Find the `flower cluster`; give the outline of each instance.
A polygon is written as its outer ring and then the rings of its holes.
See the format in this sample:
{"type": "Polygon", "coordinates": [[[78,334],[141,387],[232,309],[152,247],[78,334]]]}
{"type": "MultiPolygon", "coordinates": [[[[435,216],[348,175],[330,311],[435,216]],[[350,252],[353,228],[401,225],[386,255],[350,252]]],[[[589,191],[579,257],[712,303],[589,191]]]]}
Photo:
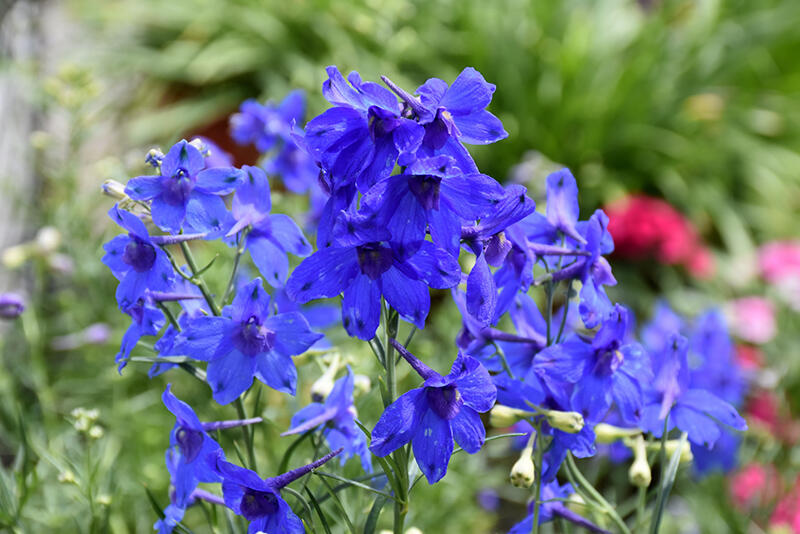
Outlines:
{"type": "Polygon", "coordinates": [[[122,370],[142,336],[158,336],[152,350],[150,377],[181,367],[204,382],[219,405],[235,403],[240,414],[255,379],[277,392],[296,395],[299,379],[294,358],[314,346],[335,355],[311,403],[295,414],[285,435],[311,436],[318,449],[326,443],[332,452],[319,460],[274,478],[262,479],[255,473],[254,432],[243,430],[249,455],[247,468],[228,463],[215,431],[260,422],[259,417],[205,424],[167,388],[162,401],[176,417],[166,458],[174,492],[157,529],[169,533],[196,498],[223,504],[250,522],[249,532],[303,532],[303,523],[281,496],[280,489],[340,453],[342,463],[357,455],[366,473],[377,459],[392,493],[327,473],[353,486],[378,493],[396,502],[395,519],[401,526],[413,484],[409,479],[410,454],[430,485],[446,476],[456,444],[468,453],[478,453],[487,439],[481,412],[518,425],[527,443],[511,474],[515,485],[537,485],[528,517],[511,532],[525,531],[558,517],[596,532],[604,531],[560,502],[577,488],[556,482],[560,468],[572,469],[572,457],[594,456],[597,442],[620,442],[632,450],[631,483],[644,488],[651,482],[644,435],[659,437],[675,428],[686,434],[696,456],[746,425],[733,407],[741,401],[743,382],[720,371],[732,362],[733,350],[719,314],[707,313],[687,332],[682,319],[663,306],[637,340],[632,311],[611,299],[605,289],[617,283],[606,257],[615,250],[608,216],[600,209],[581,220],[577,181],[567,168],[546,178],[546,209],[539,213],[521,185],[504,186],[480,171],[465,145],[494,143],[508,136],[499,119],[486,109],[496,88],[470,67],[449,84],[433,77],[410,93],[383,76],[384,86],[352,73],[346,79],[332,66],[321,92],[332,106],[300,129],[306,103],[301,93],[292,93],[279,105],[245,102],[230,123],[235,141],[254,144],[265,157],[260,166],[233,167],[207,143],[180,141],[165,154],[153,149],[147,159],[157,174],[131,179],[109,216],[127,233],[106,243],[104,262],[119,280],[117,303],[132,320],[116,360],[122,370]],[[311,325],[330,324],[330,307],[309,301],[341,297],[341,315],[333,315],[350,336],[366,341],[385,374],[380,381],[384,410],[370,431],[357,417],[354,374],[350,367],[338,381],[339,353],[311,325]],[[448,289],[463,318],[450,373],[441,375],[397,340],[400,318],[410,324],[408,340],[428,323],[432,290],[448,289]],[[220,240],[236,248],[229,286],[214,294],[193,257],[190,242],[220,240]],[[269,176],[281,175],[286,189],[313,197],[309,229],[316,229],[316,250],[290,216],[273,213],[269,176]],[[399,394],[396,367],[402,359],[422,378],[421,386],[399,394]],[[241,278],[239,267],[247,252],[262,278],[241,278]],[[198,488],[199,483],[221,483],[222,497],[198,488]],[[150,221],[166,235],[151,234],[145,223],[150,221]],[[292,271],[289,255],[305,258],[292,271]]]}

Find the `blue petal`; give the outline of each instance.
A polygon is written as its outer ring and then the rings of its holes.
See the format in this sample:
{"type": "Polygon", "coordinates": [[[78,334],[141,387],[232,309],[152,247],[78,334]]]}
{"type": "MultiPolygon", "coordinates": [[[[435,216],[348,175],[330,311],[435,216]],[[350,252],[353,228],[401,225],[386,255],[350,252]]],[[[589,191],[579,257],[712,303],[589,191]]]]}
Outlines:
{"type": "Polygon", "coordinates": [[[458,176],[450,176],[442,180],[440,189],[442,197],[446,198],[455,211],[465,220],[472,220],[480,218],[490,213],[505,197],[506,191],[495,179],[483,174],[466,174],[458,176]]]}
{"type": "Polygon", "coordinates": [[[233,219],[224,202],[219,196],[194,191],[187,202],[185,216],[186,226],[185,230],[194,233],[208,233],[205,239],[215,239],[221,237],[233,224],[233,219]]]}
{"type": "Polygon", "coordinates": [[[374,337],[380,318],[380,301],[381,293],[379,284],[363,274],[359,274],[351,285],[344,292],[342,303],[343,324],[349,335],[364,340],[369,340],[374,337]]]}
{"type": "Polygon", "coordinates": [[[289,265],[289,261],[285,252],[268,238],[249,234],[246,239],[246,247],[249,251],[252,259],[261,274],[272,287],[281,287],[288,276],[289,265]]]}
{"type": "Polygon", "coordinates": [[[181,426],[190,428],[194,430],[202,431],[203,427],[193,409],[186,403],[177,398],[171,391],[171,384],[168,384],[162,396],[162,401],[167,408],[177,419],[181,426]]]}
{"type": "Polygon", "coordinates": [[[457,260],[445,251],[429,242],[423,242],[417,252],[410,258],[405,263],[412,266],[420,278],[422,278],[430,287],[438,289],[445,289],[454,287],[460,283],[462,274],[457,260]]]}
{"type": "Polygon", "coordinates": [[[226,195],[233,192],[244,182],[245,174],[242,170],[232,167],[217,167],[201,171],[197,176],[197,180],[195,186],[196,191],[218,195],[226,195]]]}
{"type": "Polygon", "coordinates": [[[149,278],[146,272],[137,272],[130,269],[118,285],[116,292],[116,299],[121,309],[124,309],[134,304],[140,298],[144,295],[146,290],[149,289],[148,284],[149,278]]]}
{"type": "Polygon", "coordinates": [[[270,309],[270,297],[264,289],[260,278],[255,278],[246,284],[238,288],[237,292],[232,304],[233,313],[231,318],[235,321],[247,321],[252,315],[263,319],[269,315],[270,309]]]}
{"type": "Polygon", "coordinates": [[[622,370],[619,370],[612,376],[613,386],[611,393],[622,418],[626,423],[633,424],[637,424],[641,416],[643,408],[643,402],[641,389],[639,381],[622,370]]]}
{"type": "Polygon", "coordinates": [[[480,145],[493,143],[508,137],[508,133],[504,129],[501,121],[494,115],[482,108],[467,115],[455,115],[453,119],[457,126],[460,132],[459,139],[463,143],[480,145]]]}
{"type": "Polygon", "coordinates": [[[670,413],[670,418],[679,429],[687,433],[690,441],[699,445],[712,446],[720,435],[720,430],[717,424],[710,418],[702,412],[684,405],[679,402],[673,408],[670,413]]]}
{"type": "Polygon", "coordinates": [[[117,279],[122,279],[127,271],[131,269],[130,265],[124,262],[122,258],[126,247],[131,240],[127,235],[119,235],[103,245],[103,248],[106,252],[102,259],[102,261],[112,272],[117,279]]]}
{"type": "MultiPolygon", "coordinates": [[[[447,255],[456,258],[458,257],[460,243],[462,218],[457,215],[457,211],[452,209],[441,209],[428,211],[427,218],[431,236],[433,243],[447,253],[447,255]]],[[[452,271],[451,274],[459,274],[452,271]]]]}
{"type": "Polygon", "coordinates": [[[165,201],[163,196],[157,196],[152,200],[151,209],[151,216],[153,221],[160,229],[174,233],[179,233],[184,219],[186,215],[186,204],[171,204],[165,201]]]}
{"type": "Polygon", "coordinates": [[[237,220],[241,218],[240,210],[244,210],[244,206],[251,206],[258,212],[264,214],[268,213],[271,209],[271,199],[268,179],[263,170],[258,166],[242,166],[242,171],[246,174],[243,182],[237,190],[232,203],[232,210],[234,215],[237,220]]]}
{"type": "Polygon", "coordinates": [[[424,390],[420,388],[412,390],[402,395],[385,409],[371,433],[372,438],[369,450],[378,457],[384,457],[410,441],[420,422],[422,415],[422,409],[427,410],[424,390]]]}
{"type": "Polygon", "coordinates": [[[412,440],[412,446],[416,462],[429,484],[433,484],[442,478],[446,473],[450,458],[453,451],[453,434],[450,426],[450,422],[440,417],[430,409],[426,409],[419,421],[412,440]]]}
{"type": "Polygon", "coordinates": [[[679,398],[679,404],[704,413],[712,417],[718,421],[735,429],[741,431],[747,430],[747,424],[734,407],[710,392],[702,389],[689,389],[679,398]]]}
{"type": "Polygon", "coordinates": [[[483,445],[485,438],[485,429],[480,417],[476,411],[467,407],[462,407],[458,414],[450,421],[450,425],[454,439],[462,449],[471,454],[478,452],[483,445]]]}
{"type": "Polygon", "coordinates": [[[578,233],[575,227],[579,217],[578,194],[577,182],[569,170],[565,168],[551,174],[546,178],[547,190],[547,203],[546,214],[548,222],[570,237],[581,243],[585,242],[584,238],[578,233]]]}
{"type": "Polygon", "coordinates": [[[287,123],[291,123],[293,120],[298,124],[303,122],[306,104],[304,91],[299,88],[288,93],[281,102],[278,107],[278,111],[287,123]]]}
{"type": "Polygon", "coordinates": [[[468,277],[466,294],[467,302],[467,310],[474,318],[484,325],[488,325],[494,317],[494,313],[497,301],[497,293],[494,279],[485,258],[483,254],[478,254],[475,264],[468,277]]]}
{"type": "Polygon", "coordinates": [[[597,423],[603,418],[610,407],[611,403],[611,399],[609,394],[612,384],[611,380],[606,377],[598,376],[591,372],[589,372],[578,381],[575,385],[572,396],[572,409],[581,413],[586,421],[590,423],[597,423]]]}
{"type": "Polygon", "coordinates": [[[286,290],[291,299],[303,304],[314,298],[327,297],[334,297],[347,288],[359,273],[359,268],[355,249],[348,247],[329,247],[317,251],[298,265],[293,272],[286,285],[286,290]]]}
{"type": "Polygon", "coordinates": [[[292,417],[291,424],[291,428],[281,434],[283,436],[303,433],[312,429],[333,419],[337,413],[337,409],[318,403],[312,403],[300,410],[292,417]]]}
{"type": "Polygon", "coordinates": [[[185,169],[190,176],[196,175],[205,165],[204,158],[198,149],[185,140],[181,140],[170,148],[163,160],[161,166],[163,176],[173,176],[181,168],[185,169]]]}
{"type": "Polygon", "coordinates": [[[163,190],[162,181],[164,176],[139,176],[128,181],[125,188],[125,193],[134,200],[149,200],[161,194],[163,190]]]}
{"type": "Polygon", "coordinates": [[[455,115],[469,114],[474,110],[484,109],[490,102],[496,86],[487,82],[479,72],[471,67],[466,67],[459,75],[443,96],[439,104],[455,115]]]}
{"type": "Polygon", "coordinates": [[[223,357],[210,361],[207,368],[207,380],[212,390],[214,400],[218,403],[223,405],[232,402],[248,389],[252,383],[255,370],[255,361],[253,357],[244,354],[238,350],[233,350],[223,357]]]}
{"type": "Polygon", "coordinates": [[[277,512],[270,516],[265,526],[252,531],[255,534],[261,531],[270,532],[292,534],[303,534],[306,530],[303,525],[303,523],[284,500],[279,497],[278,500],[279,508],[277,512]]]}
{"type": "Polygon", "coordinates": [[[419,280],[413,280],[405,276],[396,267],[392,267],[381,276],[381,288],[386,301],[399,312],[402,317],[419,328],[424,329],[426,319],[430,306],[430,297],[427,285],[419,280]]]}
{"type": "Polygon", "coordinates": [[[283,249],[297,256],[306,257],[312,252],[312,247],[301,230],[293,219],[287,215],[281,214],[270,215],[271,232],[273,239],[282,245],[283,249]]]}
{"type": "Polygon", "coordinates": [[[296,393],[297,371],[293,361],[289,355],[284,355],[274,350],[269,352],[260,354],[255,357],[255,376],[273,389],[293,395],[296,393]]]}
{"type": "Polygon", "coordinates": [[[497,394],[496,388],[486,368],[474,358],[460,353],[453,365],[450,376],[456,374],[455,383],[465,405],[479,412],[488,412],[494,404],[497,394]]]}
{"type": "Polygon", "coordinates": [[[224,355],[220,348],[227,329],[231,323],[229,319],[221,317],[205,317],[201,316],[191,320],[188,326],[177,336],[175,344],[171,352],[178,354],[183,354],[194,359],[208,361],[224,355]]]}
{"type": "Polygon", "coordinates": [[[447,83],[440,79],[436,78],[430,78],[422,85],[417,88],[416,92],[420,95],[420,99],[423,106],[432,113],[431,119],[440,105],[441,101],[448,89],[447,83]]]}
{"type": "Polygon", "coordinates": [[[135,215],[125,210],[120,209],[117,203],[109,212],[109,216],[121,227],[143,240],[149,241],[149,234],[143,222],[135,215]]]}
{"type": "Polygon", "coordinates": [[[274,350],[285,355],[297,355],[304,352],[317,341],[323,337],[323,335],[312,331],[305,317],[300,312],[288,312],[275,315],[268,318],[264,321],[264,325],[271,330],[275,332],[274,350]]]}
{"type": "Polygon", "coordinates": [[[592,355],[591,346],[583,342],[575,336],[570,336],[564,342],[550,346],[544,349],[535,356],[533,366],[537,373],[541,376],[567,382],[574,383],[581,379],[589,359],[592,355]]]}

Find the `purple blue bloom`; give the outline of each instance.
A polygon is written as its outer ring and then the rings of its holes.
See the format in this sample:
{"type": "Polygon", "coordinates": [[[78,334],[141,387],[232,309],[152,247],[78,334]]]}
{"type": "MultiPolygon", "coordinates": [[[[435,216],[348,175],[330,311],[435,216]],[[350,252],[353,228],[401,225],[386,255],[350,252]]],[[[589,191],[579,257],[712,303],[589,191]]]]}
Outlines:
{"type": "Polygon", "coordinates": [[[25,310],[25,303],[21,296],[15,293],[2,293],[0,296],[0,318],[5,319],[13,319],[18,317],[25,310]]]}

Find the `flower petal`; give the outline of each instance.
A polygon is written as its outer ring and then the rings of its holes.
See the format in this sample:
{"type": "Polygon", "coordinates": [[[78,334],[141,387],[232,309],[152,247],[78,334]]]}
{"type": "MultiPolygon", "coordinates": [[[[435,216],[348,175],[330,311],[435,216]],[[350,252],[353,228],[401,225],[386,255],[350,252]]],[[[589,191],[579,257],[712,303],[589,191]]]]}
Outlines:
{"type": "Polygon", "coordinates": [[[423,389],[419,388],[410,391],[402,395],[385,409],[371,433],[372,438],[369,450],[378,457],[384,457],[410,441],[419,424],[423,409],[428,410],[425,401],[425,394],[423,389]]]}
{"type": "Polygon", "coordinates": [[[425,476],[429,484],[435,483],[445,475],[453,449],[453,434],[451,429],[450,422],[440,417],[430,409],[426,409],[419,421],[412,440],[412,446],[415,459],[420,469],[425,476]]]}
{"type": "Polygon", "coordinates": [[[356,253],[354,249],[349,247],[327,247],[319,250],[301,262],[293,272],[286,285],[286,290],[291,299],[303,304],[314,298],[327,297],[333,297],[339,294],[348,287],[359,272],[356,253]]]}
{"type": "Polygon", "coordinates": [[[253,357],[244,354],[238,350],[234,349],[226,355],[209,362],[207,369],[207,380],[212,390],[214,400],[218,403],[223,405],[232,402],[248,389],[252,383],[255,369],[255,362],[253,357]]]}
{"type": "Polygon", "coordinates": [[[476,411],[466,407],[462,407],[459,413],[450,422],[453,436],[458,445],[467,452],[471,454],[478,452],[483,445],[486,432],[480,417],[476,411]]]}

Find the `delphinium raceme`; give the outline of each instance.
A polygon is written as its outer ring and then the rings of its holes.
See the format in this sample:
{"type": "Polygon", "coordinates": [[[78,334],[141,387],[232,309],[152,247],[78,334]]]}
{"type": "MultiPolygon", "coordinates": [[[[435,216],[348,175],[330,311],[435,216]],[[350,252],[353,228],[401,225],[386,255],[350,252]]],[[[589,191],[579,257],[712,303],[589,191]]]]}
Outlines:
{"type": "MultiPolygon", "coordinates": [[[[644,344],[636,342],[631,311],[609,299],[604,287],[617,284],[605,256],[614,250],[606,216],[600,209],[581,221],[576,178],[566,168],[547,177],[546,212],[539,214],[523,185],[504,186],[480,171],[465,145],[494,143],[508,136],[499,119],[487,110],[496,87],[468,67],[450,84],[433,77],[411,93],[383,76],[384,86],[330,66],[321,92],[332,107],[302,126],[306,100],[295,91],[277,105],[246,101],[230,123],[235,141],[254,145],[262,155],[260,166],[233,167],[208,140],[180,141],[164,154],[154,148],[146,157],[157,173],[130,180],[126,187],[106,187],[119,201],[109,215],[127,233],[108,242],[104,261],[120,281],[117,297],[120,310],[133,318],[117,358],[120,371],[129,362],[151,362],[150,377],[183,370],[208,387],[216,403],[236,406],[237,419],[206,424],[167,387],[162,401],[176,417],[165,461],[174,491],[155,528],[166,533],[181,525],[186,509],[199,500],[226,507],[249,522],[248,532],[302,532],[328,520],[306,478],[299,493],[288,485],[309,473],[338,480],[344,487],[376,494],[372,511],[391,501],[393,533],[402,534],[415,483],[424,477],[430,485],[446,477],[456,445],[472,455],[489,439],[480,414],[490,412],[493,426],[510,427],[523,450],[509,477],[514,485],[532,488],[529,513],[511,532],[537,532],[541,523],[558,518],[598,533],[605,530],[561,502],[576,492],[596,517],[624,533],[647,521],[657,530],[668,491],[661,491],[651,507],[645,499],[651,476],[647,449],[659,448],[663,481],[675,477],[666,462],[694,446],[711,446],[721,435],[718,424],[742,431],[746,425],[727,401],[735,392],[689,371],[686,340],[677,332],[644,331],[644,344]],[[293,440],[280,464],[264,468],[258,451],[275,443],[255,443],[261,417],[247,417],[247,407],[261,408],[262,382],[278,394],[296,395],[303,383],[302,364],[317,357],[329,365],[312,389],[312,402],[296,412],[283,435],[293,440]],[[597,443],[614,443],[631,451],[630,481],[640,493],[628,518],[587,482],[574,459],[596,455],[597,443]],[[359,420],[354,371],[340,362],[341,351],[311,325],[329,325],[331,316],[374,354],[381,375],[370,382],[379,385],[384,412],[374,421],[359,420]],[[453,331],[455,360],[449,373],[442,376],[407,346],[433,320],[431,290],[452,297],[463,318],[461,332],[453,331]],[[212,288],[203,275],[215,264],[199,266],[192,252],[198,241],[222,241],[235,250],[227,284],[212,288]],[[289,215],[273,214],[270,180],[279,175],[285,189],[312,197],[305,222],[311,241],[289,215]],[[285,471],[297,446],[309,436],[317,460],[271,479],[257,473],[285,471]],[[342,466],[357,455],[366,478],[355,480],[318,469],[339,453],[342,466]],[[400,392],[396,366],[408,364],[420,378],[419,387],[400,392]],[[233,427],[243,438],[234,455],[221,449],[233,427]],[[341,297],[341,316],[327,304],[310,302],[341,297]],[[260,278],[249,277],[246,251],[260,278]],[[673,427],[684,433],[680,441],[667,438],[673,427]],[[401,319],[407,323],[405,342],[398,339],[401,319]],[[150,222],[168,234],[159,235],[145,226],[150,222]],[[137,345],[156,355],[136,356],[137,345]],[[292,271],[290,255],[304,258],[292,271]],[[142,337],[156,337],[154,345],[142,344],[142,337]],[[221,491],[198,485],[221,483],[221,491]],[[366,484],[378,474],[386,481],[366,484]]],[[[714,336],[721,326],[711,318],[701,322],[692,344],[696,353],[710,354],[721,343],[714,336]]],[[[375,364],[348,353],[346,362],[360,369],[375,364]]]]}

